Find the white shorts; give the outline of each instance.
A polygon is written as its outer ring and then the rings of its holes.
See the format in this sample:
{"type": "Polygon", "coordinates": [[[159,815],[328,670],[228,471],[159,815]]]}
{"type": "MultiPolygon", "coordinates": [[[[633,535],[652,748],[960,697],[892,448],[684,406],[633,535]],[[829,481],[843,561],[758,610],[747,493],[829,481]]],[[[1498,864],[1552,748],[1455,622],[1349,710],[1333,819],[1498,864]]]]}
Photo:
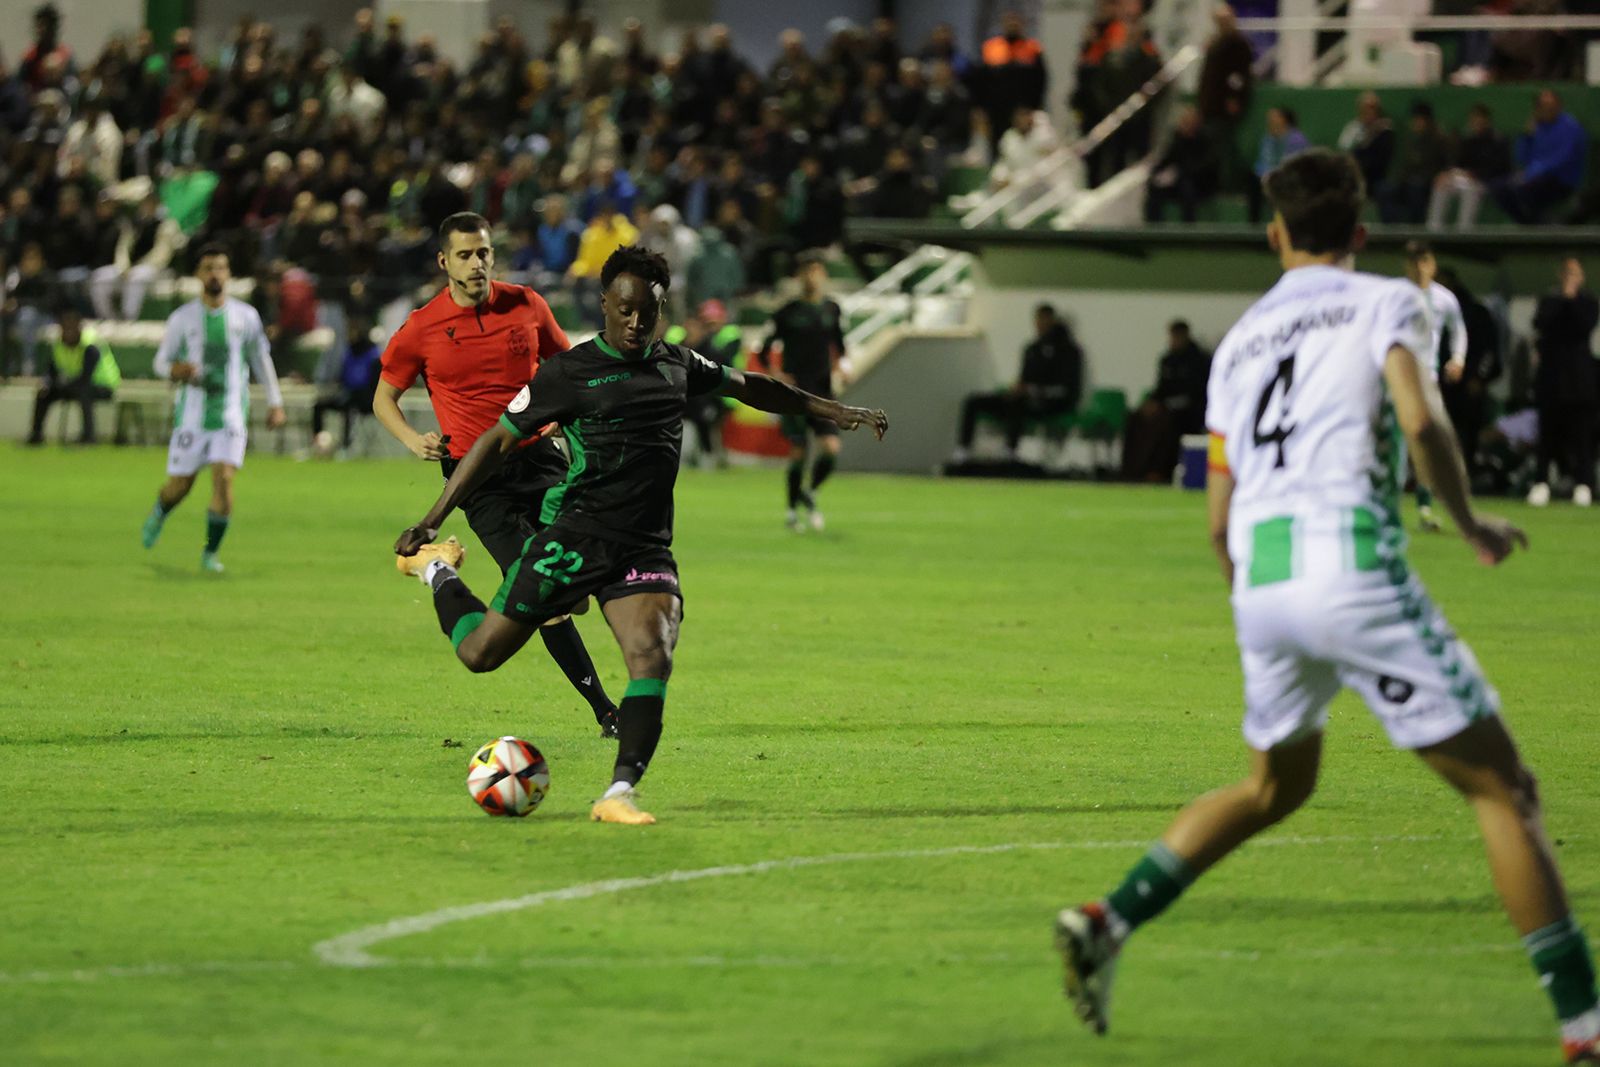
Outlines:
{"type": "Polygon", "coordinates": [[[1232,599],[1243,670],[1246,710],[1242,730],[1249,746],[1264,751],[1323,730],[1331,701],[1344,686],[1358,693],[1383,725],[1393,745],[1404,750],[1425,747],[1451,738],[1475,721],[1498,713],[1500,697],[1487,683],[1472,652],[1458,638],[1413,575],[1393,583],[1383,571],[1330,578],[1289,580],[1241,590],[1232,599]]]}
{"type": "Polygon", "coordinates": [[[235,468],[242,467],[247,444],[247,431],[239,429],[202,430],[176,429],[170,439],[167,472],[170,476],[187,477],[195,475],[202,467],[223,462],[235,468]]]}

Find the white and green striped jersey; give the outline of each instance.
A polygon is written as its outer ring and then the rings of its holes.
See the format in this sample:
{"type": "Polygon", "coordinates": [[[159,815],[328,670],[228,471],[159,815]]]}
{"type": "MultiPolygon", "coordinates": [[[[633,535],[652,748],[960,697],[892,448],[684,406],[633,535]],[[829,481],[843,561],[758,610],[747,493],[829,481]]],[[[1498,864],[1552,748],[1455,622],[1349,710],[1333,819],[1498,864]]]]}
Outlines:
{"type": "Polygon", "coordinates": [[[1432,344],[1429,354],[1430,366],[1436,377],[1446,363],[1464,364],[1468,345],[1466,327],[1460,303],[1453,292],[1434,280],[1422,291],[1429,316],[1432,344]],[[1448,354],[1442,351],[1443,344],[1447,339],[1450,345],[1448,354]]]}
{"type": "Polygon", "coordinates": [[[214,311],[196,300],[180,305],[169,317],[154,362],[155,374],[167,378],[174,362],[190,362],[198,368],[196,377],[176,387],[173,429],[246,431],[248,427],[250,371],[266,390],[270,406],[281,406],[282,399],[261,317],[253,306],[229,297],[214,311]]]}
{"type": "Polygon", "coordinates": [[[1236,569],[1236,590],[1309,575],[1387,569],[1403,565],[1404,540],[1397,509],[1405,453],[1381,375],[1389,350],[1396,345],[1409,349],[1425,366],[1434,350],[1422,292],[1412,282],[1325,266],[1292,269],[1237,322],[1217,349],[1208,386],[1207,425],[1235,482],[1229,519],[1229,550],[1236,569]]]}

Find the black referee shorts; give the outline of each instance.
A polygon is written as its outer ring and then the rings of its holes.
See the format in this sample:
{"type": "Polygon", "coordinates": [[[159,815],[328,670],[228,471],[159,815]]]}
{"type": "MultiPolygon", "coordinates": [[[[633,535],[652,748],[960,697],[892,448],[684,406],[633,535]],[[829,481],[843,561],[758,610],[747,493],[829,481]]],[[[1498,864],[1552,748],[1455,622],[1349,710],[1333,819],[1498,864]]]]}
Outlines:
{"type": "MultiPolygon", "coordinates": [[[[539,517],[546,491],[565,479],[568,467],[567,455],[549,437],[512,452],[495,475],[475,489],[460,506],[472,530],[504,574],[521,556],[525,543],[540,528],[539,517]]],[[[447,480],[459,464],[454,458],[441,461],[441,472],[447,480]]]]}

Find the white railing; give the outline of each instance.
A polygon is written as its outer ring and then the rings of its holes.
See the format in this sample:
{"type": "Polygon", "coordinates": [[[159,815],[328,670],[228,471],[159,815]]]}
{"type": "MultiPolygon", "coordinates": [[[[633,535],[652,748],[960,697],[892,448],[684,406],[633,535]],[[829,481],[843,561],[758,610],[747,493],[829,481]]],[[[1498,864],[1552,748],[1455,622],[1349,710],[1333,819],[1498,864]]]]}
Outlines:
{"type": "Polygon", "coordinates": [[[1587,31],[1600,30],[1600,16],[1554,15],[1478,15],[1462,16],[1402,15],[1358,12],[1333,15],[1337,3],[1327,0],[1317,5],[1317,14],[1238,19],[1238,27],[1242,32],[1278,34],[1277,40],[1258,57],[1255,66],[1258,77],[1277,71],[1285,53],[1312,58],[1304,72],[1279,72],[1279,81],[1318,85],[1343,67],[1350,56],[1351,37],[1369,38],[1369,43],[1397,43],[1416,33],[1514,30],[1587,31]],[[1316,55],[1316,34],[1334,32],[1343,35],[1323,53],[1316,55]],[[1372,34],[1386,35],[1385,42],[1370,42],[1372,34]]]}
{"type": "Polygon", "coordinates": [[[916,299],[949,295],[963,279],[974,259],[970,254],[935,245],[923,245],[860,289],[839,299],[840,306],[848,317],[863,313],[868,317],[846,332],[846,348],[856,351],[886,328],[909,320],[914,316],[916,299]],[[906,284],[917,271],[927,267],[934,268],[906,293],[906,284]]]}
{"type": "MultiPolygon", "coordinates": [[[[1083,137],[1068,147],[1068,151],[1082,159],[1097,148],[1138,112],[1149,105],[1160,93],[1203,55],[1203,50],[1197,45],[1187,45],[1176,54],[1148,81],[1135,93],[1117,107],[1083,137]]],[[[1083,191],[1070,182],[1058,181],[1033,200],[1006,217],[1006,225],[1012,228],[1024,228],[1083,191]]]]}

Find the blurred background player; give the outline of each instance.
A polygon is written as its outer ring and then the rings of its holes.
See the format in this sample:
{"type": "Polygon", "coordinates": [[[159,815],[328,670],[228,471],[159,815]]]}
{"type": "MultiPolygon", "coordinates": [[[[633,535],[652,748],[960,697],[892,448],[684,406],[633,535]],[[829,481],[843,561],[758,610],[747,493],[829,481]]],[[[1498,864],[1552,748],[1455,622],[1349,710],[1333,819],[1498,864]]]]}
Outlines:
{"type": "Polygon", "coordinates": [[[1208,499],[1212,540],[1232,598],[1245,682],[1244,736],[1253,752],[1250,776],[1192,801],[1114,891],[1100,901],[1059,913],[1056,939],[1067,967],[1066,987],[1081,1020],[1103,1034],[1117,956],[1132,931],[1159,915],[1197,878],[1245,842],[1296,811],[1315,790],[1329,703],[1346,685],[1362,696],[1398,748],[1411,750],[1463,796],[1476,814],[1497,891],[1555,1008],[1567,1062],[1600,1062],[1600,1016],[1590,949],[1572,914],[1542,818],[1534,781],[1498,712],[1499,698],[1408,566],[1399,511],[1405,458],[1397,430],[1480,563],[1496,565],[1527,540],[1516,526],[1473,510],[1462,460],[1430,371],[1434,340],[1422,296],[1412,285],[1350,269],[1365,235],[1359,224],[1365,186],[1353,158],[1314,148],[1270,172],[1265,189],[1275,212],[1267,234],[1284,270],[1279,282],[1230,330],[1214,357],[1206,420],[1212,436],[1208,499]]]}
{"type": "MultiPolygon", "coordinates": [[[[663,336],[664,341],[693,349],[720,366],[735,366],[742,344],[742,332],[737,325],[727,322],[726,306],[719,300],[709,299],[702,302],[683,324],[670,327],[663,336]]],[[[695,427],[697,442],[696,460],[718,466],[726,465],[726,456],[722,441],[722,424],[729,410],[725,398],[718,396],[698,396],[691,399],[685,418],[695,427]]]]}
{"type": "Polygon", "coordinates": [[[661,254],[630,245],[610,255],[600,271],[603,332],[552,361],[511,399],[503,415],[483,432],[422,521],[404,531],[394,545],[400,570],[429,584],[441,629],[450,639],[462,664],[475,672],[493,671],[516,653],[547,619],[563,616],[594,596],[624,655],[630,681],[618,714],[619,742],[612,783],[590,811],[593,821],[638,825],[656,822],[635,803],[635,787],[647,769],[662,732],[664,700],[682,615],[682,593],[673,553],[674,488],[681,461],[682,414],[695,394],[723,392],[760,411],[804,415],[844,430],[868,426],[880,440],[887,427],[886,415],[804,392],[777,379],[716,364],[687,348],[655,340],[670,283],[670,270],[661,254]],[[433,544],[442,521],[515,453],[520,442],[540,435],[556,422],[586,461],[573,464],[559,489],[543,497],[543,524],[488,605],[475,597],[456,573],[462,552],[453,539],[433,544]]]}
{"type": "Polygon", "coordinates": [[[169,378],[177,387],[165,483],[141,530],[144,547],[154,547],[167,516],[189,494],[201,466],[210,466],[212,489],[201,568],[219,574],[224,568],[217,555],[233,510],[233,480],[244,459],[248,437],[249,385],[251,372],[266,391],[269,406],[266,424],[270,430],[285,425],[286,417],[268,340],[259,312],[249,304],[225,294],[231,275],[229,254],[221,245],[206,245],[198,252],[196,271],[202,296],[179,307],[169,316],[153,364],[156,375],[169,378]]]}
{"type": "MultiPolygon", "coordinates": [[[[387,345],[372,407],[379,422],[420,460],[439,463],[447,480],[482,432],[493,426],[512,398],[537,374],[540,362],[567,350],[570,343],[542,297],[532,289],[492,280],[495,258],[488,220],[472,212],[449,215],[439,226],[437,262],[448,283],[430,302],[412,312],[387,345]],[[422,376],[442,433],[418,434],[399,407],[400,398],[422,376]]],[[[549,435],[537,435],[460,503],[470,527],[504,572],[520,559],[525,542],[536,532],[545,491],[564,481],[569,459],[549,435]]],[[[605,692],[577,628],[568,615],[549,618],[539,630],[548,652],[591,708],[605,736],[614,736],[616,707],[605,692]]]]}
{"type": "Polygon", "coordinates": [[[95,443],[94,406],[96,402],[110,400],[121,381],[119,369],[111,349],[91,327],[84,327],[78,307],[67,302],[57,313],[60,336],[51,347],[45,380],[36,395],[31,433],[26,442],[31,445],[43,444],[44,426],[50,406],[59,401],[76,402],[81,406],[82,424],[79,444],[95,443]]]}
{"type": "MultiPolygon", "coordinates": [[[[827,399],[833,399],[833,374],[841,369],[844,354],[843,316],[839,304],[823,295],[828,276],[824,260],[819,252],[802,252],[796,259],[795,274],[801,294],[780,307],[773,315],[769,334],[762,347],[761,360],[766,366],[774,343],[782,345],[781,379],[806,392],[827,399]]],[[[822,531],[825,519],[816,504],[816,493],[835,468],[840,447],[837,427],[828,420],[797,414],[783,417],[783,432],[791,444],[787,474],[787,524],[791,530],[800,531],[808,524],[799,509],[806,509],[811,529],[822,531]],[[817,448],[807,487],[805,466],[811,441],[817,448]]]]}
{"type": "MultiPolygon", "coordinates": [[[[1438,264],[1430,245],[1422,241],[1408,241],[1404,250],[1404,268],[1406,277],[1421,290],[1429,318],[1432,349],[1425,355],[1425,364],[1437,383],[1458,383],[1461,379],[1466,365],[1468,335],[1461,306],[1454,293],[1437,280],[1438,264]],[[1449,350],[1448,359],[1442,362],[1447,341],[1449,350]]],[[[1435,534],[1442,530],[1432,507],[1432,494],[1418,477],[1415,488],[1421,530],[1435,534]]],[[[1467,442],[1466,447],[1472,447],[1473,442],[1467,442]]]]}

